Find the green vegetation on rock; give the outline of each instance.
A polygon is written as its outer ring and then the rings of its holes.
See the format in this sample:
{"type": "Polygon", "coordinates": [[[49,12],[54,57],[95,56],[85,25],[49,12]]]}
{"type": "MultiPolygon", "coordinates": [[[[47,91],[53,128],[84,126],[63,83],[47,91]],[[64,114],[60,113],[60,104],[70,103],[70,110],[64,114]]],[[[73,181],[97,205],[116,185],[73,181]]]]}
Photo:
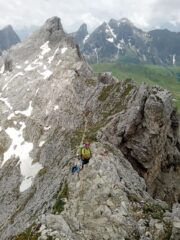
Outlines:
{"type": "Polygon", "coordinates": [[[172,231],[172,227],[173,229],[172,223],[168,222],[170,223],[164,223],[165,226],[164,231],[165,232],[163,238],[161,239],[166,240],[170,240],[171,239],[172,231]]]}
{"type": "Polygon", "coordinates": [[[128,199],[132,202],[139,202],[142,200],[134,193],[128,193],[127,195],[128,199]]]}
{"type": "Polygon", "coordinates": [[[34,224],[28,228],[22,233],[12,238],[12,240],[38,240],[38,238],[41,234],[38,231],[40,227],[41,226],[37,225],[34,224]]]}
{"type": "Polygon", "coordinates": [[[43,167],[38,173],[38,176],[41,177],[45,175],[48,171],[48,168],[47,167],[43,167]]]}
{"type": "Polygon", "coordinates": [[[68,137],[70,140],[71,148],[73,149],[78,146],[79,146],[82,139],[83,133],[84,131],[83,126],[82,128],[78,128],[73,132],[69,134],[71,135],[68,135],[68,137]]]}
{"type": "Polygon", "coordinates": [[[85,82],[87,86],[94,86],[92,87],[96,86],[97,82],[95,79],[86,79],[85,82]]]}
{"type": "Polygon", "coordinates": [[[59,213],[60,214],[63,210],[64,212],[64,207],[66,203],[65,200],[67,200],[69,195],[69,191],[67,182],[66,181],[62,187],[60,187],[60,191],[59,189],[57,196],[56,201],[53,207],[53,211],[54,215],[55,213],[59,213]]]}
{"type": "Polygon", "coordinates": [[[101,92],[101,93],[98,98],[99,101],[105,101],[109,95],[114,85],[112,84],[113,85],[104,86],[101,92]]]}
{"type": "Polygon", "coordinates": [[[150,214],[152,218],[162,220],[164,214],[164,210],[160,205],[152,203],[146,202],[143,207],[143,210],[145,214],[150,214]]]}

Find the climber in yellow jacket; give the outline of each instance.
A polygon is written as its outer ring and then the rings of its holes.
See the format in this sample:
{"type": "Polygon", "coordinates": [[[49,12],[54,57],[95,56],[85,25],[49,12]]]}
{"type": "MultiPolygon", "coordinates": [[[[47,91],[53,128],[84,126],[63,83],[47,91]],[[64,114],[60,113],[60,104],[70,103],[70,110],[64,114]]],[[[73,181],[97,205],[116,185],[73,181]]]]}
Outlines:
{"type": "Polygon", "coordinates": [[[90,158],[92,157],[92,153],[90,147],[90,143],[87,141],[85,141],[83,147],[81,147],[78,154],[77,155],[80,161],[80,164],[78,164],[74,165],[71,169],[72,174],[77,173],[78,175],[79,178],[79,174],[82,169],[83,169],[84,165],[89,163],[90,158]]]}
{"type": "Polygon", "coordinates": [[[79,155],[80,159],[82,163],[82,170],[84,166],[84,165],[89,163],[90,158],[92,157],[92,153],[90,147],[90,143],[87,141],[85,141],[84,144],[84,146],[80,148],[79,155]]]}

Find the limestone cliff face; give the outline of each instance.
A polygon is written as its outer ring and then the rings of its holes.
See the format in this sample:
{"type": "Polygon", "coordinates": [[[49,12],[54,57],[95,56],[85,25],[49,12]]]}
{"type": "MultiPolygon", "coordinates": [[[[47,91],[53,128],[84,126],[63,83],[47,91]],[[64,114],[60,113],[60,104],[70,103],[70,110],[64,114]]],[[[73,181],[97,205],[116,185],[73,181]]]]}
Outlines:
{"type": "Polygon", "coordinates": [[[43,27],[30,38],[10,50],[8,55],[11,60],[11,69],[5,68],[6,61],[2,65],[0,75],[0,86],[1,90],[0,103],[0,159],[1,163],[0,174],[0,235],[2,240],[19,239],[68,239],[72,240],[119,239],[178,239],[180,226],[179,205],[179,182],[179,117],[171,102],[171,96],[167,91],[156,87],[150,87],[143,85],[138,87],[131,81],[120,81],[107,73],[95,76],[91,69],[83,59],[79,50],[70,38],[64,32],[59,18],[55,17],[48,20],[43,27]],[[84,138],[91,139],[93,156],[88,166],[80,172],[80,176],[72,175],[70,170],[73,164],[77,163],[76,153],[84,138]],[[165,201],[174,204],[172,209],[165,201]],[[172,192],[170,196],[166,191],[172,192]]]}
{"type": "Polygon", "coordinates": [[[101,139],[105,140],[114,144],[121,150],[126,158],[130,161],[133,166],[139,173],[139,174],[145,178],[149,192],[155,197],[172,202],[180,200],[180,190],[179,183],[180,179],[179,170],[180,163],[179,132],[179,115],[172,105],[170,93],[158,87],[150,87],[143,85],[138,88],[133,88],[129,96],[129,100],[126,106],[126,109],[119,113],[101,130],[99,135],[101,139]]]}

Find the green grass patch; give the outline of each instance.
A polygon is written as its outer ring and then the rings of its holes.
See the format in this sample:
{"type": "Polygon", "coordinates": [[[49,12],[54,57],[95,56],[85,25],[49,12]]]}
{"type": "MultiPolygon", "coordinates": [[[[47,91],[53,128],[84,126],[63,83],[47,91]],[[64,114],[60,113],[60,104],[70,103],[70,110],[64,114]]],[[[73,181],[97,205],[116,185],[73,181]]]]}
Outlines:
{"type": "Polygon", "coordinates": [[[109,95],[114,85],[112,84],[113,85],[104,86],[98,98],[99,101],[105,101],[109,95]]]}

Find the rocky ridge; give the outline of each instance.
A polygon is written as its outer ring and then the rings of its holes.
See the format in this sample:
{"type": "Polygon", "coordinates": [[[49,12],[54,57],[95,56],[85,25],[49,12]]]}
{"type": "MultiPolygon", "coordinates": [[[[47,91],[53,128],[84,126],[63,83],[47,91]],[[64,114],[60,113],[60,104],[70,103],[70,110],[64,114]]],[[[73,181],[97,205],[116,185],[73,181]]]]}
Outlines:
{"type": "Polygon", "coordinates": [[[73,240],[102,239],[139,239],[143,240],[158,239],[178,239],[180,233],[179,194],[179,119],[177,111],[172,105],[170,93],[158,87],[151,87],[144,85],[138,87],[131,80],[121,81],[106,73],[95,76],[88,64],[84,61],[78,48],[70,36],[66,35],[63,29],[59,18],[55,17],[48,20],[43,27],[24,42],[14,47],[9,51],[8,55],[11,60],[11,72],[3,64],[0,75],[0,86],[1,90],[0,103],[1,124],[0,133],[0,155],[1,159],[0,178],[0,234],[2,240],[37,239],[69,239],[73,240]],[[93,156],[88,166],[80,173],[80,177],[71,174],[70,169],[76,161],[76,152],[85,137],[91,140],[93,156]]]}

